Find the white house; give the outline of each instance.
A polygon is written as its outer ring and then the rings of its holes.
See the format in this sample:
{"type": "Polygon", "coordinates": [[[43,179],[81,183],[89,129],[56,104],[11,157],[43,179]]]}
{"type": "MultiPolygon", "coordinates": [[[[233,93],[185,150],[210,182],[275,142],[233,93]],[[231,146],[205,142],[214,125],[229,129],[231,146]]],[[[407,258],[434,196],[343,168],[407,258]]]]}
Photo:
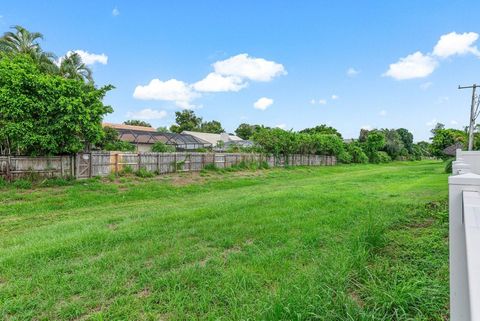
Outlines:
{"type": "Polygon", "coordinates": [[[187,134],[212,144],[212,146],[218,146],[220,141],[221,142],[226,143],[232,142],[236,142],[240,143],[245,141],[244,140],[237,136],[226,133],[217,134],[200,132],[188,131],[183,131],[182,134],[187,134]]]}

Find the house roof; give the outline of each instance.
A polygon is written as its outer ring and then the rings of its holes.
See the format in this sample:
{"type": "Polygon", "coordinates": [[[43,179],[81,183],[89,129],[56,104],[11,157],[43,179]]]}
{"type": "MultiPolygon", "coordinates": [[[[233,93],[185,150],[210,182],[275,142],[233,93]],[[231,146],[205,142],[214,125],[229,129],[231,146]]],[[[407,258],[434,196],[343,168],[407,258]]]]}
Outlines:
{"type": "Polygon", "coordinates": [[[186,134],[191,135],[200,139],[204,140],[208,142],[214,146],[220,141],[226,142],[229,141],[244,141],[240,137],[226,133],[218,134],[200,132],[188,131],[183,131],[182,134],[186,134]]]}
{"type": "Polygon", "coordinates": [[[197,137],[188,134],[166,133],[157,132],[154,128],[149,127],[125,125],[105,123],[102,123],[103,127],[110,127],[115,129],[118,131],[120,140],[136,144],[153,144],[157,141],[160,141],[168,145],[175,145],[180,147],[183,145],[195,145],[196,148],[203,147],[208,147],[212,146],[210,143],[197,137]]]}
{"type": "Polygon", "coordinates": [[[138,131],[157,132],[155,128],[151,127],[139,126],[128,125],[122,124],[106,123],[102,123],[103,128],[104,127],[108,127],[116,129],[134,130],[138,131]]]}
{"type": "Polygon", "coordinates": [[[464,148],[463,143],[459,142],[456,142],[456,143],[445,148],[443,151],[444,154],[450,156],[456,156],[456,150],[458,149],[462,149],[464,148]]]}

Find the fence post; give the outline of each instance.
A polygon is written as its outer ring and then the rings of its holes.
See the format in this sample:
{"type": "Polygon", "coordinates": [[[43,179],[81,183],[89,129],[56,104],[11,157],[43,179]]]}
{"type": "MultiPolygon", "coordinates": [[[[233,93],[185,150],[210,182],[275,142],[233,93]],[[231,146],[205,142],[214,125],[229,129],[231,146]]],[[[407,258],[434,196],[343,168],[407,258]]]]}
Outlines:
{"type": "Polygon", "coordinates": [[[115,167],[114,168],[115,174],[118,174],[119,170],[119,155],[117,152],[115,155],[115,165],[114,163],[115,167]]]}
{"type": "Polygon", "coordinates": [[[157,153],[157,172],[160,173],[160,153],[157,153]]]}
{"type": "Polygon", "coordinates": [[[61,155],[60,158],[60,177],[62,178],[64,177],[63,162],[63,155],[61,155]]]}
{"type": "Polygon", "coordinates": [[[70,167],[70,175],[72,179],[75,175],[75,171],[74,166],[75,162],[74,161],[74,157],[73,155],[69,155],[70,167]]]}
{"type": "Polygon", "coordinates": [[[177,171],[177,154],[175,151],[174,156],[174,173],[178,172],[177,171]]]}
{"type": "Polygon", "coordinates": [[[6,170],[7,168],[6,174],[7,176],[7,180],[10,181],[12,180],[11,173],[11,156],[9,156],[11,155],[7,156],[7,163],[6,170]]]}
{"type": "Polygon", "coordinates": [[[93,155],[90,151],[89,156],[89,176],[90,178],[93,177],[93,155]]]}

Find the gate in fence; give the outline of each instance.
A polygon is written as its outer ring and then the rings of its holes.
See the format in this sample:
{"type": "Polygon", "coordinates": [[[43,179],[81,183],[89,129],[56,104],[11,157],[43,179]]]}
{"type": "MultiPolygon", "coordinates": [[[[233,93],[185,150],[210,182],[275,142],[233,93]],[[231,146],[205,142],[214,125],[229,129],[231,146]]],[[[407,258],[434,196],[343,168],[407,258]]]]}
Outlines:
{"type": "Polygon", "coordinates": [[[92,154],[90,153],[78,153],[76,156],[76,164],[77,168],[76,173],[76,178],[87,178],[92,177],[92,154]]]}

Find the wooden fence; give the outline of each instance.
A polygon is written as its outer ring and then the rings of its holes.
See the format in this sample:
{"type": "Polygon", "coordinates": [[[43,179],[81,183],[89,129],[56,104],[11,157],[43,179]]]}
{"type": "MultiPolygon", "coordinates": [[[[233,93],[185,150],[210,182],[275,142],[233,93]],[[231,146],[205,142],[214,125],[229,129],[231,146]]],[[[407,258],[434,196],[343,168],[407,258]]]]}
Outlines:
{"type": "Polygon", "coordinates": [[[336,164],[336,158],[332,156],[308,155],[291,155],[287,157],[277,157],[258,154],[234,153],[191,153],[187,152],[169,153],[128,153],[106,152],[93,152],[89,153],[80,153],[74,156],[33,157],[7,156],[0,156],[0,175],[9,180],[27,176],[56,177],[68,177],[85,178],[97,176],[106,176],[112,173],[117,173],[129,167],[133,172],[142,168],[150,172],[161,174],[178,172],[199,171],[212,163],[219,168],[225,168],[245,162],[265,162],[271,167],[281,167],[286,165],[295,166],[328,166],[336,164]]]}

